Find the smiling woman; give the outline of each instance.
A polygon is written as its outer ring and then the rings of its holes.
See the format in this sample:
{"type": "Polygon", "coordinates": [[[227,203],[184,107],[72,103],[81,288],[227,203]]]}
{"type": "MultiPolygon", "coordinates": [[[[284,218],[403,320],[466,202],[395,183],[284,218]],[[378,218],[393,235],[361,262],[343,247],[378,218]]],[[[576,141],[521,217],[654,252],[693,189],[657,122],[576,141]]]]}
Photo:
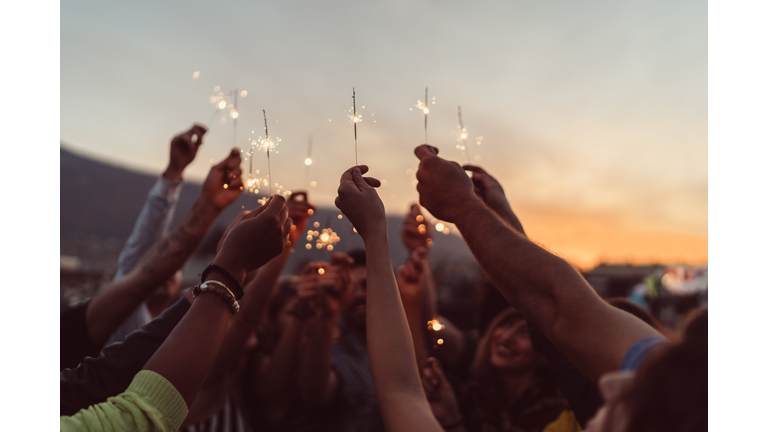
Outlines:
{"type": "Polygon", "coordinates": [[[551,378],[545,361],[533,348],[528,330],[528,322],[513,308],[508,308],[497,315],[481,339],[472,368],[473,382],[457,392],[467,431],[491,431],[517,430],[534,432],[549,430],[555,424],[561,430],[579,430],[573,419],[573,414],[551,378]],[[571,425],[572,429],[562,426],[571,425]]]}

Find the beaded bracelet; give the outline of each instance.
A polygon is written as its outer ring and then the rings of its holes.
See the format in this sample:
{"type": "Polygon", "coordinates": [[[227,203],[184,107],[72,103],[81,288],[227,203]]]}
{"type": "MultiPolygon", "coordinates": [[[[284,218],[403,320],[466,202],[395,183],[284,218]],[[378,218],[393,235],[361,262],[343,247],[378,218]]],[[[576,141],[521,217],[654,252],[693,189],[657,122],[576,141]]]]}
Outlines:
{"type": "Polygon", "coordinates": [[[236,294],[235,299],[238,300],[242,298],[244,294],[244,292],[239,282],[230,274],[226,270],[220,266],[213,264],[209,264],[204,270],[201,275],[201,283],[205,283],[208,273],[211,271],[216,271],[223,275],[234,288],[234,293],[236,294]]]}
{"type": "Polygon", "coordinates": [[[194,287],[192,291],[193,298],[195,298],[201,294],[206,293],[211,293],[223,298],[227,302],[230,307],[231,311],[231,315],[235,315],[239,312],[240,306],[238,302],[231,295],[228,291],[219,287],[212,287],[205,283],[194,287]]]}
{"type": "Polygon", "coordinates": [[[220,286],[224,288],[229,294],[232,298],[236,298],[233,292],[225,285],[221,282],[216,280],[207,280],[200,285],[201,291],[205,291],[209,286],[210,288],[210,284],[215,284],[220,286]]]}

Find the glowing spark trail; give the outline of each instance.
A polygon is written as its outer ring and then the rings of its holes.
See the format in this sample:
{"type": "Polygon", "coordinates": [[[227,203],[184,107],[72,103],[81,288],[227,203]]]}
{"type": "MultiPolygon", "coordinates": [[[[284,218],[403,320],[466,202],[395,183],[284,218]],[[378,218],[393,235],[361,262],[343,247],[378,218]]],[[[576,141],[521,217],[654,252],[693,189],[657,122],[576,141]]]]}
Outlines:
{"type": "Polygon", "coordinates": [[[353,119],[352,117],[354,128],[355,150],[355,166],[359,165],[358,164],[357,140],[357,135],[356,126],[359,120],[356,110],[355,91],[354,86],[353,88],[353,97],[352,95],[353,103],[353,119]]]}
{"type": "Polygon", "coordinates": [[[425,139],[425,143],[427,143],[428,142],[427,137],[427,120],[429,111],[428,106],[429,99],[428,98],[428,87],[426,87],[425,90],[425,106],[424,112],[425,116],[424,121],[425,139]]]}
{"type": "Polygon", "coordinates": [[[461,106],[459,104],[458,109],[459,126],[460,130],[459,132],[460,140],[462,140],[464,145],[461,149],[466,151],[467,158],[471,163],[471,158],[469,152],[469,148],[466,140],[468,135],[466,129],[463,124],[463,122],[461,110],[461,106]]]}
{"type": "Polygon", "coordinates": [[[264,145],[266,145],[266,150],[268,162],[268,172],[270,197],[272,193],[272,179],[271,174],[270,151],[270,147],[272,146],[269,140],[269,136],[268,131],[266,115],[265,110],[263,110],[264,121],[265,127],[265,136],[264,145]]]}
{"type": "Polygon", "coordinates": [[[312,165],[313,161],[311,157],[313,140],[311,134],[309,138],[307,153],[307,156],[304,162],[306,167],[305,174],[305,186],[308,190],[309,186],[309,182],[310,166],[312,165]]]}

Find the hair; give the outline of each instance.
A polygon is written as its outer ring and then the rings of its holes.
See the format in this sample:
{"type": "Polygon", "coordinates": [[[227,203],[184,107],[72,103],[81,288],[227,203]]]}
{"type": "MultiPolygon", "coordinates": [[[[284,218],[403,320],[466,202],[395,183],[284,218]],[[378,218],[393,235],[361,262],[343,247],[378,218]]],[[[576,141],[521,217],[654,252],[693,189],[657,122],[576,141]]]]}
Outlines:
{"type": "Polygon", "coordinates": [[[651,355],[638,371],[631,385],[621,397],[620,402],[629,411],[629,418],[627,432],[643,432],[660,431],[690,432],[707,430],[708,426],[708,313],[706,309],[693,312],[683,333],[683,339],[660,349],[651,355]]]}
{"type": "Polygon", "coordinates": [[[355,249],[347,253],[353,260],[353,264],[352,262],[351,268],[362,266],[366,266],[367,261],[366,260],[366,253],[364,249],[355,249]]]}
{"type": "Polygon", "coordinates": [[[472,377],[480,381],[487,381],[493,378],[493,369],[490,362],[491,350],[491,343],[493,332],[500,326],[516,320],[525,318],[515,308],[509,307],[501,312],[492,320],[480,341],[470,370],[472,377]]]}

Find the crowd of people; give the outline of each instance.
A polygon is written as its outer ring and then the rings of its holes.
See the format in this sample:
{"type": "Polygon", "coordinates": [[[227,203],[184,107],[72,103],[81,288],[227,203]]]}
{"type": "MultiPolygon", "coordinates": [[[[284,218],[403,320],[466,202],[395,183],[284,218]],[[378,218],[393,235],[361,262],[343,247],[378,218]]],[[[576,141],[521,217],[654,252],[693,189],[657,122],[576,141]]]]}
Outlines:
{"type": "Polygon", "coordinates": [[[401,236],[411,255],[395,268],[390,257],[385,209],[375,189],[381,185],[362,164],[342,172],[335,203],[363,239],[365,248],[332,255],[329,262],[310,262],[297,275],[281,276],[294,246],[299,241],[315,208],[306,192],[270,196],[261,207],[240,213],[223,234],[213,260],[194,287],[182,290],[180,270],[221,212],[243,193],[240,152],[235,149],[210,169],[198,199],[180,223],[170,229],[185,168],[194,160],[207,129],[197,124],[171,141],[169,166],[152,189],[122,253],[114,280],[89,300],[61,311],[60,392],[60,428],[64,431],[339,431],[600,432],[707,431],[707,309],[692,311],[682,331],[665,330],[647,310],[623,298],[602,299],[568,262],[528,239],[499,182],[482,168],[441,159],[435,146],[416,146],[419,203],[434,216],[455,224],[485,274],[484,307],[476,330],[461,330],[440,314],[437,304],[438,287],[430,269],[431,230],[418,205],[413,205],[403,222],[401,236]]]}

